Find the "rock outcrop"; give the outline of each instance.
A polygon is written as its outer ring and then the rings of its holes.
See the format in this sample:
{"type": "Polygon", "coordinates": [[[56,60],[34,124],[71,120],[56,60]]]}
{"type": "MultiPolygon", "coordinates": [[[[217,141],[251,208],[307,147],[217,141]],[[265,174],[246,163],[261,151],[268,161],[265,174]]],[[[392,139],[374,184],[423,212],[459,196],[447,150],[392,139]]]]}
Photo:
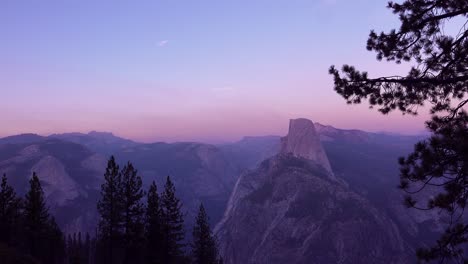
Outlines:
{"type": "Polygon", "coordinates": [[[334,127],[327,125],[323,125],[319,123],[314,123],[316,130],[320,137],[320,141],[342,141],[358,143],[366,143],[370,141],[371,135],[370,133],[359,130],[348,130],[338,129],[334,127]]]}
{"type": "Polygon", "coordinates": [[[295,157],[304,158],[313,161],[324,168],[329,173],[331,178],[335,178],[332,171],[328,158],[321,144],[320,139],[315,129],[313,122],[307,119],[301,118],[297,119],[291,119],[290,121],[288,135],[281,139],[281,148],[280,153],[291,153],[295,157]]]}
{"type": "Polygon", "coordinates": [[[36,172],[41,182],[47,205],[64,232],[91,231],[95,229],[97,218],[95,206],[101,182],[106,160],[102,155],[97,154],[78,144],[54,139],[42,139],[31,144],[23,140],[19,143],[10,143],[0,144],[0,175],[6,173],[9,182],[21,197],[29,188],[29,180],[33,172],[36,172]]]}
{"type": "Polygon", "coordinates": [[[255,170],[241,176],[232,195],[225,215],[215,230],[220,242],[220,251],[226,264],[240,264],[327,263],[411,263],[405,249],[405,244],[394,222],[374,207],[364,198],[338,182],[329,179],[327,171],[310,160],[295,157],[290,154],[281,154],[265,161],[255,170]]]}
{"type": "Polygon", "coordinates": [[[72,200],[78,197],[80,188],[76,182],[71,178],[62,162],[53,156],[47,155],[39,160],[30,170],[31,176],[34,171],[39,175],[44,192],[50,205],[57,206],[62,206],[68,201],[72,200]]]}
{"type": "Polygon", "coordinates": [[[229,201],[224,216],[215,229],[220,244],[220,252],[226,264],[233,264],[332,263],[413,263],[413,256],[394,221],[384,212],[379,210],[368,200],[348,187],[342,180],[333,176],[330,165],[311,121],[303,119],[291,120],[288,136],[283,138],[280,153],[262,162],[255,170],[242,174],[238,180],[229,201]]]}

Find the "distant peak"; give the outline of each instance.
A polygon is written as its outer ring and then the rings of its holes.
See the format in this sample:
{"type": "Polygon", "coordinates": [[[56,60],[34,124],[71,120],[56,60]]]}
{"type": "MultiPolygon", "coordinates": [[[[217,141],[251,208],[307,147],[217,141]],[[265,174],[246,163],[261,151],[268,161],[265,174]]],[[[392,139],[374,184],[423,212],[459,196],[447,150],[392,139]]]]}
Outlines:
{"type": "Polygon", "coordinates": [[[7,136],[2,139],[13,138],[42,138],[44,137],[37,134],[33,133],[20,133],[22,134],[7,136]]]}
{"type": "Polygon", "coordinates": [[[0,144],[5,143],[10,143],[14,144],[21,143],[31,143],[43,140],[44,138],[45,137],[36,134],[30,133],[25,133],[17,135],[16,135],[4,137],[5,138],[0,138],[0,144]]]}
{"type": "Polygon", "coordinates": [[[325,125],[317,122],[315,123],[314,123],[317,133],[322,134],[320,133],[335,132],[342,130],[337,128],[336,128],[330,125],[325,125]]]}
{"type": "Polygon", "coordinates": [[[330,125],[325,125],[318,122],[316,122],[313,124],[317,127],[323,127],[336,129],[338,129],[330,125]]]}
{"type": "Polygon", "coordinates": [[[22,133],[15,136],[22,137],[43,137],[35,133],[22,133]]]}
{"type": "Polygon", "coordinates": [[[111,132],[104,132],[94,131],[90,131],[88,134],[88,135],[93,136],[113,136],[115,135],[111,132]]]}
{"type": "Polygon", "coordinates": [[[312,121],[304,118],[300,118],[296,119],[290,119],[288,135],[282,138],[281,147],[281,153],[290,153],[295,156],[307,159],[314,161],[322,166],[334,177],[326,154],[322,147],[318,134],[312,121]]]}

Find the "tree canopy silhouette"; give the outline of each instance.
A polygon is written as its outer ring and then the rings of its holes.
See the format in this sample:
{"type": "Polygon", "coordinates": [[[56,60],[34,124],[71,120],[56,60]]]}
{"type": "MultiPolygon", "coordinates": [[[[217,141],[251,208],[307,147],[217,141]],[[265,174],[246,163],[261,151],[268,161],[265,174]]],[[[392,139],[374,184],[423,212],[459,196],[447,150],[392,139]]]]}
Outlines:
{"type": "Polygon", "coordinates": [[[182,210],[182,204],[176,194],[176,190],[174,184],[168,175],[160,200],[163,238],[162,247],[164,252],[163,257],[163,263],[180,263],[184,262],[185,242],[184,244],[185,237],[184,220],[182,210]]]}
{"type": "Polygon", "coordinates": [[[122,184],[123,218],[125,249],[125,256],[124,263],[142,263],[142,255],[143,253],[142,248],[144,244],[143,242],[144,232],[144,222],[145,208],[142,199],[145,195],[142,186],[142,180],[137,171],[129,161],[122,170],[122,184]]]}
{"type": "Polygon", "coordinates": [[[200,203],[198,214],[196,218],[196,222],[193,228],[192,256],[194,264],[218,264],[223,262],[219,256],[216,238],[212,233],[211,229],[209,225],[209,219],[207,215],[203,205],[200,203]]]}
{"type": "Polygon", "coordinates": [[[122,227],[124,209],[122,193],[122,176],[119,170],[119,167],[112,155],[108,162],[105,174],[104,175],[104,182],[101,187],[101,197],[97,204],[97,208],[100,215],[99,224],[99,239],[102,247],[108,248],[107,250],[103,250],[102,261],[105,263],[116,263],[117,255],[121,253],[118,247],[121,241],[123,232],[122,227]]]}
{"type": "Polygon", "coordinates": [[[163,237],[163,227],[161,211],[160,199],[155,181],[153,181],[149,188],[147,195],[146,219],[145,226],[145,235],[147,242],[147,256],[146,256],[148,264],[159,264],[163,263],[163,243],[162,245],[163,237]]]}
{"type": "Polygon", "coordinates": [[[0,189],[0,242],[4,242],[6,244],[11,244],[14,239],[14,230],[15,232],[19,221],[21,200],[16,195],[16,193],[13,188],[8,184],[6,175],[4,174],[1,180],[0,189]]]}
{"type": "Polygon", "coordinates": [[[29,181],[30,188],[29,189],[25,196],[23,212],[23,226],[25,234],[26,244],[26,252],[43,263],[61,263],[63,259],[64,241],[62,241],[62,233],[55,221],[53,217],[50,216],[45,200],[44,193],[37,175],[34,171],[32,177],[29,181]]]}
{"type": "Polygon", "coordinates": [[[367,50],[377,52],[377,59],[391,61],[399,64],[403,61],[414,63],[406,76],[392,75],[374,78],[370,78],[367,72],[357,70],[354,66],[344,65],[340,71],[331,65],[329,72],[334,78],[335,90],[350,104],[359,104],[366,100],[372,108],[376,106],[381,113],[386,114],[394,110],[413,115],[418,114],[418,108],[429,103],[432,118],[425,123],[432,134],[430,138],[416,144],[413,152],[405,158],[400,158],[400,187],[408,193],[405,202],[408,207],[430,210],[438,208],[448,213],[451,219],[446,231],[433,247],[419,250],[418,257],[423,260],[466,260],[461,246],[468,241],[468,226],[464,212],[468,196],[468,116],[465,109],[468,104],[468,19],[468,0],[407,0],[400,3],[389,2],[388,7],[400,20],[400,27],[387,33],[371,31],[367,43],[367,50]],[[455,34],[446,33],[452,31],[453,27],[458,27],[455,34]],[[427,204],[422,204],[416,197],[423,200],[427,204]]]}

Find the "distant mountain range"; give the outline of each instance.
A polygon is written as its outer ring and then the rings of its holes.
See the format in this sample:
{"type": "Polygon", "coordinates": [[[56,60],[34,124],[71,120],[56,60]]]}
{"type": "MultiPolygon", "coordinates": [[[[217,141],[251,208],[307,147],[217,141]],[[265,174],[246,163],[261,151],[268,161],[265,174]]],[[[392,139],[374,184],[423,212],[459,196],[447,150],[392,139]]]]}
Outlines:
{"type": "Polygon", "coordinates": [[[0,144],[5,144],[32,143],[44,141],[50,139],[57,139],[82,145],[98,153],[111,155],[114,152],[127,147],[131,147],[141,144],[131,140],[118,137],[109,132],[100,132],[92,131],[86,134],[82,133],[73,133],[53,134],[49,136],[42,136],[35,134],[22,134],[0,138],[0,144]]]}
{"type": "MultiPolygon", "coordinates": [[[[285,147],[285,140],[278,136],[246,137],[237,142],[218,145],[190,142],[168,143],[140,143],[101,132],[56,134],[45,137],[33,134],[24,134],[0,138],[0,174],[6,173],[10,181],[19,193],[24,193],[33,170],[37,172],[43,184],[48,203],[58,222],[66,232],[83,231],[93,232],[97,222],[96,202],[98,198],[107,159],[113,154],[121,165],[130,160],[142,175],[145,187],[154,179],[161,189],[164,177],[170,175],[183,202],[188,229],[192,224],[198,204],[203,201],[214,227],[222,219],[217,229],[226,263],[278,263],[284,263],[280,256],[265,256],[271,252],[281,249],[292,263],[306,263],[310,260],[334,261],[344,252],[340,247],[350,247],[359,253],[359,248],[350,246],[352,233],[335,234],[332,230],[343,224],[358,230],[367,226],[374,228],[374,232],[380,232],[381,236],[371,243],[362,243],[361,248],[374,246],[379,250],[389,250],[395,253],[392,263],[407,262],[414,254],[414,249],[429,240],[439,231],[438,216],[407,210],[402,205],[402,195],[396,187],[399,181],[397,158],[410,152],[415,142],[422,140],[423,136],[407,136],[365,132],[358,130],[345,130],[314,123],[316,134],[298,132],[296,136],[288,141],[291,145],[285,147]],[[330,255],[314,258],[304,253],[318,247],[329,247],[330,255]],[[352,210],[330,216],[328,207],[334,210],[352,210]],[[290,228],[274,227],[279,223],[289,223],[290,228]],[[315,243],[304,244],[304,239],[314,239],[315,243]],[[328,239],[321,244],[319,235],[328,239]],[[288,205],[282,204],[281,199],[287,199],[288,205]],[[393,240],[384,248],[385,240],[393,240]],[[354,221],[364,221],[359,225],[354,225],[354,221]],[[259,259],[267,259],[272,261],[262,262],[259,259]],[[315,154],[320,148],[323,154],[315,154]],[[243,243],[247,239],[254,244],[243,243]],[[362,213],[370,217],[356,215],[362,213]],[[324,165],[325,158],[329,165],[324,165]],[[333,175],[328,178],[322,175],[333,175]]],[[[367,262],[372,258],[341,255],[353,260],[367,262]]],[[[376,252],[376,256],[387,258],[387,254],[376,252]]]]}

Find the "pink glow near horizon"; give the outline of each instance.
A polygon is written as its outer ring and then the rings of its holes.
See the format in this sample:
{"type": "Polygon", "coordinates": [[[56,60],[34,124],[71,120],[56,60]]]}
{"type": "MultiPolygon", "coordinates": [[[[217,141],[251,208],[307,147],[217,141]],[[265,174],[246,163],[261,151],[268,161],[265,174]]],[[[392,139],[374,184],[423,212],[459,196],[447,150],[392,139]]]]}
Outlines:
{"type": "Polygon", "coordinates": [[[330,65],[354,64],[359,68],[371,70],[369,75],[404,74],[408,67],[376,62],[375,55],[365,50],[365,42],[370,28],[386,30],[395,26],[395,18],[384,8],[385,4],[360,0],[356,1],[323,1],[302,3],[281,3],[263,2],[233,3],[205,2],[181,7],[175,4],[142,0],[141,5],[129,4],[102,5],[91,1],[45,3],[41,12],[37,12],[37,6],[12,2],[0,11],[0,35],[8,37],[8,41],[0,42],[0,87],[3,101],[0,105],[0,137],[30,132],[44,135],[67,132],[109,131],[123,137],[145,142],[161,140],[173,141],[186,140],[215,142],[236,140],[247,135],[285,135],[290,118],[306,117],[314,121],[341,128],[416,134],[424,130],[424,122],[428,117],[424,110],[419,117],[402,116],[397,112],[384,117],[375,110],[369,110],[365,105],[351,106],[333,91],[333,82],[327,71],[330,65]]]}

